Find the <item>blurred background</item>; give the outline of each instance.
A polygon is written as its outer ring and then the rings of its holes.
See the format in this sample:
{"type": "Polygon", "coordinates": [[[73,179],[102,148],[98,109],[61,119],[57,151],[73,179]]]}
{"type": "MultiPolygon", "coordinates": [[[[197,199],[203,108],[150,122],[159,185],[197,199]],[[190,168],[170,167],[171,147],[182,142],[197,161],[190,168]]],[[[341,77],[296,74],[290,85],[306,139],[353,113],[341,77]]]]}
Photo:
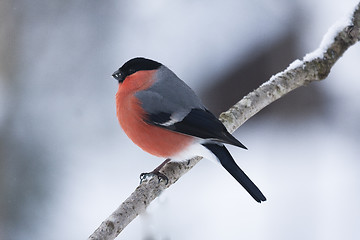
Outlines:
{"type": "MultiPolygon", "coordinates": [[[[211,111],[219,114],[276,73],[283,70],[294,60],[317,48],[330,25],[350,14],[358,0],[297,0],[217,1],[163,0],[147,1],[143,0],[99,1],[92,0],[50,1],[0,0],[0,239],[9,240],[35,239],[39,240],[86,239],[100,224],[139,185],[139,173],[152,170],[163,160],[143,152],[126,137],[117,122],[114,99],[118,84],[110,75],[126,61],[136,56],[144,56],[164,63],[195,90],[211,111]]],[[[194,239],[360,239],[360,194],[359,163],[360,120],[359,81],[360,43],[349,49],[336,64],[326,80],[298,89],[264,109],[237,130],[235,136],[248,147],[248,151],[229,146],[230,151],[238,163],[267,197],[268,201],[258,205],[225,170],[205,159],[151,204],[146,213],[134,220],[120,235],[119,239],[169,240],[194,239]]]]}

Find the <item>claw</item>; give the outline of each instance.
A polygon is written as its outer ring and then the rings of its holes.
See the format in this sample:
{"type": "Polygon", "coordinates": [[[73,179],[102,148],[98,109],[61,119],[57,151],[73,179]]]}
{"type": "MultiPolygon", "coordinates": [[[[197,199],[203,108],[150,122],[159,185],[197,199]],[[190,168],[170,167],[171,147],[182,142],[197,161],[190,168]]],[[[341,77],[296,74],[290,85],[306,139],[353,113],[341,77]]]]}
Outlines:
{"type": "Polygon", "coordinates": [[[157,171],[151,171],[153,172],[145,173],[141,173],[140,176],[140,184],[141,184],[148,178],[150,178],[156,176],[158,177],[158,181],[160,184],[161,180],[165,181],[165,185],[169,184],[168,183],[168,178],[163,174],[157,171]]]}
{"type": "Polygon", "coordinates": [[[168,180],[167,176],[159,172],[156,174],[154,175],[157,175],[159,183],[161,182],[161,180],[165,181],[165,185],[167,185],[169,180],[168,180]]]}
{"type": "Polygon", "coordinates": [[[149,173],[141,173],[140,176],[140,184],[144,183],[142,182],[146,180],[149,175],[149,173]]]}

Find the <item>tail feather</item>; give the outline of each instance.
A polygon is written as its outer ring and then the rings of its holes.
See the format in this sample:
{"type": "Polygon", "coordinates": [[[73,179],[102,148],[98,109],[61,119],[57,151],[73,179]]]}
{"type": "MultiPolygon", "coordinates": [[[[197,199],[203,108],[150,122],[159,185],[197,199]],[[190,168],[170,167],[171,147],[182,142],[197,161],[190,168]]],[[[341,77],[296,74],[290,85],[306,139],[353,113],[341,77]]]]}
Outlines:
{"type": "Polygon", "coordinates": [[[202,145],[206,147],[206,148],[210,150],[219,160],[222,166],[238,181],[255,200],[260,203],[262,201],[266,201],[266,198],[258,188],[249,178],[239,167],[235,162],[231,155],[228,151],[225,146],[211,143],[207,143],[202,145]]]}

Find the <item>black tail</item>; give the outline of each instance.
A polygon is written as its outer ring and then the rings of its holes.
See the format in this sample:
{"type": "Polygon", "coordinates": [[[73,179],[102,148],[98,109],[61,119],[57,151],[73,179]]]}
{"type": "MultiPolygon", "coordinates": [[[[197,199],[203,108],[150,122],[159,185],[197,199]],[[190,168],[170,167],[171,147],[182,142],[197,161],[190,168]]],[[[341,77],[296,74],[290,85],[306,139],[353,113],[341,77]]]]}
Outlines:
{"type": "Polygon", "coordinates": [[[206,147],[206,148],[210,150],[213,154],[215,154],[224,168],[239,182],[256,201],[260,203],[262,201],[266,201],[265,197],[258,188],[249,178],[238,166],[228,151],[225,146],[216,144],[208,143],[202,145],[206,147]]]}

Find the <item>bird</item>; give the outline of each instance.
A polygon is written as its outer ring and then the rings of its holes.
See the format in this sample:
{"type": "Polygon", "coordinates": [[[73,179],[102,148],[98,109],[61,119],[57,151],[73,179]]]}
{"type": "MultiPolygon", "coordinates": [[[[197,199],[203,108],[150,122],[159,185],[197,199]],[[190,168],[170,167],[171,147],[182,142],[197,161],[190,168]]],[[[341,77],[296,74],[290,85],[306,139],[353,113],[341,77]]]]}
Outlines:
{"type": "Polygon", "coordinates": [[[265,196],[236,163],[224,144],[228,144],[247,149],[244,145],[228,132],[223,123],[210,112],[203,104],[200,99],[191,88],[166,66],[156,61],[142,57],[136,57],[129,60],[111,75],[118,81],[118,89],[116,95],[116,114],[121,127],[129,138],[144,151],[156,156],[167,159],[150,173],[167,180],[166,176],[159,171],[168,161],[184,161],[196,156],[201,156],[216,162],[223,166],[245,189],[257,202],[267,201],[265,196]]]}

